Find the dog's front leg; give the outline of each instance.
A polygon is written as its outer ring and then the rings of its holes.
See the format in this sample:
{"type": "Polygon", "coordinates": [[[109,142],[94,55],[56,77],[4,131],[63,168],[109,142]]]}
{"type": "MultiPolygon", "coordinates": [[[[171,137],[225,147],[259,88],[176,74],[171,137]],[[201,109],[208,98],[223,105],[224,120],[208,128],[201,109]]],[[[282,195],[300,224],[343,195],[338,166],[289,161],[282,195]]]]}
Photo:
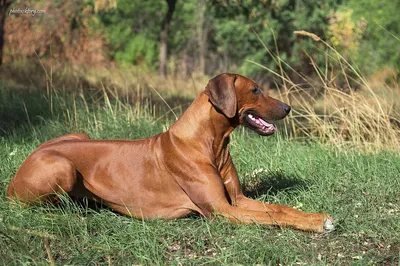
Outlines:
{"type": "MultiPolygon", "coordinates": [[[[259,210],[244,209],[239,207],[230,205],[225,194],[225,189],[219,173],[214,166],[204,167],[203,165],[202,172],[196,175],[194,171],[185,177],[185,182],[181,181],[179,184],[194,204],[200,208],[202,214],[209,218],[216,216],[222,216],[236,223],[256,223],[269,225],[288,226],[307,231],[324,232],[324,215],[316,213],[314,214],[309,214],[284,206],[266,204],[265,209],[259,210]]],[[[262,205],[261,201],[259,204],[262,205]]]]}
{"type": "MultiPolygon", "coordinates": [[[[286,206],[275,204],[270,204],[267,202],[261,202],[247,197],[243,194],[236,169],[232,162],[230,155],[229,157],[221,172],[221,173],[225,188],[229,195],[232,205],[237,207],[241,209],[268,213],[270,215],[274,216],[278,215],[279,217],[283,215],[286,218],[292,221],[300,220],[303,221],[307,221],[311,219],[313,221],[320,219],[323,226],[323,230],[333,230],[332,220],[329,216],[325,214],[315,213],[309,213],[297,210],[293,208],[286,206]]],[[[293,226],[297,228],[299,227],[293,226]]]]}
{"type": "MultiPolygon", "coordinates": [[[[235,167],[230,156],[230,154],[228,159],[221,171],[222,178],[225,188],[229,195],[232,205],[241,208],[250,210],[263,211],[268,210],[266,206],[268,203],[261,202],[253,199],[248,198],[243,194],[241,184],[240,184],[236,168],[235,167]]],[[[269,211],[274,211],[270,209],[269,209],[269,211]]]]}
{"type": "MultiPolygon", "coordinates": [[[[331,229],[326,227],[326,219],[325,215],[317,213],[307,214],[306,216],[300,215],[289,215],[289,212],[285,211],[276,212],[260,211],[248,210],[232,206],[227,202],[220,202],[217,204],[212,204],[213,211],[211,212],[215,215],[221,215],[236,223],[247,223],[245,224],[253,223],[269,225],[273,225],[281,227],[291,227],[305,231],[320,232],[328,231],[331,229]]],[[[284,209],[290,207],[276,205],[275,207],[283,208],[284,209]]]]}

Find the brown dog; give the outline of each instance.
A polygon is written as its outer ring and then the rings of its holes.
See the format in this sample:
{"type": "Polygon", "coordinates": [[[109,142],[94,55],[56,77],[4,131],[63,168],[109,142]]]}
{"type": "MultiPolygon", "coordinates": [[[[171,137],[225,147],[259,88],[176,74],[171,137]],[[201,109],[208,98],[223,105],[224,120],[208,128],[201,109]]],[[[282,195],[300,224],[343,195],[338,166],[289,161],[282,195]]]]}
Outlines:
{"type": "Polygon", "coordinates": [[[254,81],[235,74],[221,74],[209,81],[208,85],[175,124],[166,132],[149,138],[136,140],[90,140],[86,134],[72,134],[53,139],[43,144],[26,159],[11,182],[8,188],[8,198],[18,200],[24,204],[53,199],[55,194],[65,192],[73,196],[95,197],[118,212],[140,218],[156,218],[173,219],[197,212],[209,218],[217,214],[239,223],[256,223],[283,226],[290,226],[304,230],[320,232],[333,229],[332,222],[328,215],[317,213],[306,213],[289,207],[259,202],[244,196],[228,149],[229,143],[229,134],[240,124],[246,125],[261,135],[272,135],[277,129],[270,121],[284,118],[290,111],[290,106],[265,95],[254,81]]]}

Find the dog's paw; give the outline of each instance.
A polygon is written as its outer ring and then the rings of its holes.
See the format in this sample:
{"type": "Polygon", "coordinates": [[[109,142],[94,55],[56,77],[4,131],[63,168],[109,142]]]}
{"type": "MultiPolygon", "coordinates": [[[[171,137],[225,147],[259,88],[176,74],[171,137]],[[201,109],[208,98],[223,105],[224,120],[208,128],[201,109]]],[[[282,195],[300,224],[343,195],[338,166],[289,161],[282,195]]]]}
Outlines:
{"type": "Polygon", "coordinates": [[[328,217],[324,219],[324,224],[323,226],[324,232],[330,232],[334,230],[335,229],[334,226],[334,220],[330,217],[328,217]]]}

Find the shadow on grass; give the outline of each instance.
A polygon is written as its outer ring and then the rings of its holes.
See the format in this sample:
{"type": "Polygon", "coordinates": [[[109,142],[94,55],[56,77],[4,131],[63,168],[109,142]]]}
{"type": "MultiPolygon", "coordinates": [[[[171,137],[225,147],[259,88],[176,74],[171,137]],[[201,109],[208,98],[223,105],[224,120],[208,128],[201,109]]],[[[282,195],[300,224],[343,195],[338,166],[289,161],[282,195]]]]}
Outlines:
{"type": "Polygon", "coordinates": [[[13,132],[23,135],[23,131],[25,131],[27,127],[34,126],[42,123],[43,119],[48,119],[51,117],[50,106],[47,100],[42,93],[37,92],[19,91],[12,92],[8,91],[2,91],[0,94],[0,136],[5,136],[13,132]]]}
{"type": "Polygon", "coordinates": [[[309,184],[299,177],[295,175],[287,175],[281,171],[278,171],[270,173],[264,173],[258,174],[250,180],[243,182],[242,186],[243,188],[243,193],[247,196],[251,198],[256,198],[266,194],[275,195],[279,192],[285,191],[293,194],[297,194],[301,190],[308,189],[309,184]]]}

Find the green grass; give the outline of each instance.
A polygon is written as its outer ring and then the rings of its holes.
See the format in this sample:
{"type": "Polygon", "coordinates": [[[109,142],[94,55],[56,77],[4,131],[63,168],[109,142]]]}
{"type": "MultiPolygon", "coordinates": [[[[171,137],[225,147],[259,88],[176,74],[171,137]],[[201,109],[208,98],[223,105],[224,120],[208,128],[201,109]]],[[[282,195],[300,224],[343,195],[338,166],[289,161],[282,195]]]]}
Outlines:
{"type": "Polygon", "coordinates": [[[365,264],[400,265],[400,153],[382,152],[371,154],[338,151],[313,142],[309,143],[288,140],[279,134],[271,137],[260,137],[246,130],[237,129],[232,138],[231,153],[247,194],[254,198],[297,207],[305,211],[326,212],[335,217],[337,222],[336,230],[328,234],[307,233],[288,228],[280,228],[257,225],[240,225],[221,220],[208,221],[197,216],[170,221],[141,221],[117,214],[107,209],[95,210],[76,205],[66,198],[61,206],[10,207],[4,196],[6,186],[22,162],[41,142],[63,134],[77,131],[84,132],[95,138],[125,138],[130,139],[152,135],[162,131],[168,122],[160,120],[156,123],[143,104],[129,106],[117,101],[108,101],[103,94],[101,100],[92,99],[83,101],[79,97],[67,100],[61,97],[49,98],[36,95],[29,99],[25,94],[26,112],[19,95],[3,93],[1,97],[0,114],[2,121],[0,133],[0,240],[0,265],[49,265],[48,249],[57,265],[126,265],[139,264],[150,265],[179,264],[188,265],[209,264],[218,265],[225,264],[318,265],[365,264]],[[54,110],[49,107],[49,100],[54,100],[54,110]]]}

